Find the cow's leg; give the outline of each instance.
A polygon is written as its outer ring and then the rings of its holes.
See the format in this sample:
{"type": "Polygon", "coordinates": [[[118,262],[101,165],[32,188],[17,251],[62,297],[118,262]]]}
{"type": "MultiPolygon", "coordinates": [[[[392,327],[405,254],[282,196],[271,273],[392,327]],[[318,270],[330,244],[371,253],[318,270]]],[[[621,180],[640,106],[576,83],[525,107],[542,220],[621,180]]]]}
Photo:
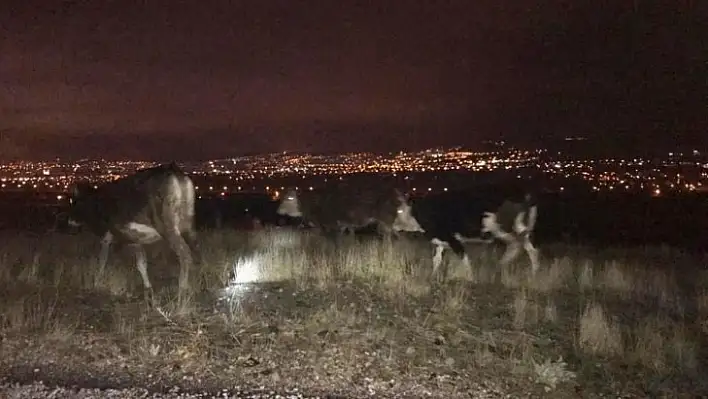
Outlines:
{"type": "Polygon", "coordinates": [[[442,263],[442,259],[443,253],[448,244],[436,238],[430,242],[435,246],[433,255],[432,259],[433,263],[433,273],[436,274],[439,268],[442,263]]]}
{"type": "Polygon", "coordinates": [[[169,246],[177,255],[180,266],[179,289],[182,292],[186,292],[189,288],[189,275],[191,267],[193,263],[193,257],[189,246],[179,232],[176,230],[169,231],[165,234],[165,238],[169,246]]]}
{"type": "Polygon", "coordinates": [[[438,275],[438,271],[440,268],[442,264],[443,255],[445,248],[444,246],[440,245],[436,245],[434,249],[434,252],[432,260],[433,260],[433,273],[434,275],[438,275]]]}
{"type": "Polygon", "coordinates": [[[531,262],[532,268],[532,274],[535,275],[540,266],[539,261],[538,253],[538,249],[534,246],[530,239],[530,235],[525,235],[523,244],[525,250],[528,255],[531,262]]]}
{"type": "Polygon", "coordinates": [[[99,254],[98,263],[98,275],[102,276],[105,271],[105,268],[107,263],[110,247],[113,241],[113,235],[108,231],[104,236],[101,241],[101,246],[99,254]]]}
{"type": "Polygon", "coordinates": [[[398,238],[398,233],[392,229],[393,228],[389,225],[383,224],[385,223],[378,222],[377,225],[377,230],[378,232],[385,240],[390,241],[395,238],[398,238]]]}
{"type": "Polygon", "coordinates": [[[136,262],[136,266],[141,275],[143,281],[145,294],[146,299],[152,303],[154,300],[154,296],[153,289],[150,282],[147,271],[147,259],[145,251],[141,244],[135,244],[131,246],[134,253],[136,262]]]}
{"type": "Polygon", "coordinates": [[[503,266],[506,266],[517,257],[521,249],[521,245],[519,241],[515,239],[516,240],[510,240],[506,242],[507,247],[503,256],[499,263],[503,266]]]}
{"type": "Polygon", "coordinates": [[[399,231],[397,231],[392,228],[388,231],[390,231],[390,237],[393,239],[397,240],[401,238],[399,231]]]}
{"type": "MultiPolygon", "coordinates": [[[[204,263],[203,255],[199,246],[198,243],[195,230],[192,228],[186,228],[182,233],[182,237],[187,245],[192,256],[192,261],[195,266],[196,264],[199,270],[203,267],[204,263]]],[[[201,288],[205,290],[207,287],[202,285],[201,288]]],[[[180,275],[182,275],[182,271],[180,271],[180,275]]]]}
{"type": "Polygon", "coordinates": [[[202,264],[203,259],[202,254],[197,241],[196,232],[192,229],[188,229],[181,233],[192,254],[195,264],[202,264]]]}

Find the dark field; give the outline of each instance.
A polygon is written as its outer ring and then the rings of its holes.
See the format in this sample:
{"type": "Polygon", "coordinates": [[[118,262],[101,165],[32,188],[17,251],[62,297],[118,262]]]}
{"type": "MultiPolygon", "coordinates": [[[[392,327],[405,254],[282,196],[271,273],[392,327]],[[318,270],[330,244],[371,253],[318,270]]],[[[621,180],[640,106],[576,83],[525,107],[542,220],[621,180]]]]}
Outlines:
{"type": "MultiPolygon", "coordinates": [[[[104,276],[91,269],[98,252],[98,239],[83,233],[47,232],[36,223],[35,233],[17,233],[10,222],[2,236],[0,256],[0,360],[0,374],[12,378],[88,386],[142,386],[164,392],[173,386],[212,391],[235,386],[283,390],[296,387],[302,392],[343,394],[349,397],[392,396],[458,398],[503,396],[559,398],[608,396],[640,397],[708,395],[705,378],[708,342],[708,275],[705,255],[698,252],[701,222],[705,227],[706,203],[665,200],[629,203],[614,199],[589,199],[550,203],[547,196],[541,204],[537,241],[542,255],[542,270],[530,278],[525,257],[505,270],[496,265],[501,247],[470,246],[473,269],[464,269],[453,256],[444,257],[450,271],[446,281],[431,276],[431,245],[410,238],[386,243],[374,238],[327,240],[313,234],[286,229],[236,231],[240,217],[225,218],[222,230],[209,229],[205,212],[200,213],[202,265],[190,274],[195,296],[179,308],[176,299],[177,262],[161,242],[148,247],[149,273],[156,286],[159,308],[150,310],[142,300],[142,284],[128,252],[117,247],[112,253],[104,276]]],[[[45,216],[50,227],[56,218],[45,216]]]]}

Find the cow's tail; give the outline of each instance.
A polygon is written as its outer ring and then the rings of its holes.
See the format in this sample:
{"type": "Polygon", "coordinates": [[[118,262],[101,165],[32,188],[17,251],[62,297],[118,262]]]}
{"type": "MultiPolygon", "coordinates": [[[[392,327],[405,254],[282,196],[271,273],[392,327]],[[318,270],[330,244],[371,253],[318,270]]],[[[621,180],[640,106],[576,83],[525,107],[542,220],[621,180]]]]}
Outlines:
{"type": "Polygon", "coordinates": [[[195,231],[196,201],[196,191],[194,183],[190,176],[184,173],[174,162],[163,166],[169,170],[168,174],[174,185],[171,189],[177,191],[177,198],[179,198],[176,210],[180,216],[181,220],[180,225],[180,230],[185,231],[195,231]]]}
{"type": "Polygon", "coordinates": [[[185,199],[185,203],[184,204],[189,215],[192,220],[193,225],[196,211],[196,190],[193,182],[191,178],[187,175],[183,175],[180,180],[181,180],[180,186],[183,191],[183,195],[185,199]]]}

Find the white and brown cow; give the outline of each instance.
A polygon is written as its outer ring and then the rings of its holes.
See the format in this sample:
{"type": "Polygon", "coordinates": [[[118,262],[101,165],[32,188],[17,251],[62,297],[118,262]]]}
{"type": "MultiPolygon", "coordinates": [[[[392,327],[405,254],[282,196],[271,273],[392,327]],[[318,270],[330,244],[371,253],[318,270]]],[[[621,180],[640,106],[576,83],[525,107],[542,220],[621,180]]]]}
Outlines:
{"type": "Polygon", "coordinates": [[[141,275],[147,294],[152,297],[152,286],[148,276],[146,255],[143,246],[164,239],[177,256],[180,266],[179,288],[181,293],[188,289],[189,272],[194,262],[193,256],[196,249],[195,230],[195,189],[192,181],[175,163],[140,170],[131,175],[97,186],[86,184],[77,184],[73,189],[69,214],[69,224],[76,226],[85,226],[103,239],[99,257],[98,266],[100,273],[105,269],[111,244],[116,240],[128,245],[134,252],[136,259],[136,265],[141,275]]]}

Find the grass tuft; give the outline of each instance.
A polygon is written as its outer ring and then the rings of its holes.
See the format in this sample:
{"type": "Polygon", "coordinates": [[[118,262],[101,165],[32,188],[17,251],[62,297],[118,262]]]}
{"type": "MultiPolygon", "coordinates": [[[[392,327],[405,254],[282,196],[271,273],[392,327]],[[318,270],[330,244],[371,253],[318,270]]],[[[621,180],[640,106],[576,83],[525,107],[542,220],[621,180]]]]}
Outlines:
{"type": "Polygon", "coordinates": [[[596,303],[592,303],[587,305],[580,319],[578,337],[578,344],[581,349],[591,354],[598,355],[616,356],[623,354],[623,344],[620,326],[611,320],[607,315],[602,305],[596,303]]]}

